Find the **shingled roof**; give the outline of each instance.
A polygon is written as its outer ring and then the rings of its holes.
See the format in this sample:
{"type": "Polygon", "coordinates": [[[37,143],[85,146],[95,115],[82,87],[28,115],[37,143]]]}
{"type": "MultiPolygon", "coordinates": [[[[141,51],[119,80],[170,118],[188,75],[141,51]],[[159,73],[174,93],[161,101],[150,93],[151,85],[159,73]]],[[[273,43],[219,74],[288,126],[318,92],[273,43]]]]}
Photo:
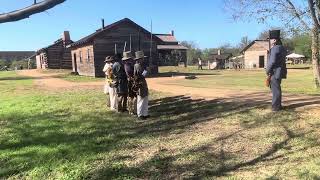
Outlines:
{"type": "Polygon", "coordinates": [[[63,41],[61,37],[60,39],[57,40],[52,44],[46,47],[40,49],[36,51],[36,53],[40,53],[50,48],[51,47],[60,43],[63,41]]]}
{"type": "Polygon", "coordinates": [[[268,43],[268,40],[255,40],[253,41],[243,49],[240,53],[242,54],[247,50],[253,45],[257,42],[264,42],[268,43]]]}
{"type": "Polygon", "coordinates": [[[156,36],[162,40],[162,41],[167,42],[174,43],[172,42],[178,43],[178,42],[174,36],[170,34],[155,34],[156,36]]]}
{"type": "MultiPolygon", "coordinates": [[[[139,29],[141,29],[142,32],[150,34],[150,32],[145,29],[128,18],[125,18],[116,22],[106,26],[102,29],[99,29],[95,32],[94,33],[87,36],[69,45],[68,47],[75,47],[89,42],[93,41],[95,37],[99,35],[103,32],[109,31],[113,28],[117,26],[122,23],[126,23],[126,22],[131,24],[135,26],[139,29]]],[[[156,40],[163,41],[160,38],[154,35],[153,34],[153,38],[156,40]]]]}

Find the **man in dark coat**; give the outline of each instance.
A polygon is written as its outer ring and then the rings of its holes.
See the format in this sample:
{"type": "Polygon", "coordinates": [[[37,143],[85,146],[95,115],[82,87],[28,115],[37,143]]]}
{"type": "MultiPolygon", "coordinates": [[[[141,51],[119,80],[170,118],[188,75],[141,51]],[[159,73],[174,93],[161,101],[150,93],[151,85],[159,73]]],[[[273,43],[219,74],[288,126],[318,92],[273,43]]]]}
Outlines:
{"type": "Polygon", "coordinates": [[[143,62],[145,57],[143,51],[138,51],[135,53],[136,59],[135,57],[136,63],[134,66],[134,71],[135,87],[137,91],[137,114],[138,118],[142,119],[142,120],[146,119],[150,117],[148,113],[148,96],[149,94],[147,82],[145,79],[147,72],[143,67],[143,62]]]}
{"type": "Polygon", "coordinates": [[[128,88],[128,84],[127,77],[125,71],[124,66],[121,59],[120,60],[118,55],[116,55],[115,58],[115,62],[112,67],[112,73],[116,82],[115,85],[117,90],[118,102],[118,109],[117,107],[118,112],[123,112],[127,111],[127,102],[128,88]]]}
{"type": "Polygon", "coordinates": [[[267,75],[272,78],[271,79],[270,85],[272,92],[272,111],[280,111],[282,108],[282,96],[281,83],[282,79],[286,79],[287,77],[286,58],[287,52],[285,48],[282,44],[280,36],[280,30],[274,30],[269,32],[269,36],[271,47],[270,51],[269,58],[266,70],[267,75]]]}
{"type": "Polygon", "coordinates": [[[126,52],[125,51],[123,61],[125,70],[128,80],[128,110],[130,115],[135,115],[137,110],[136,105],[136,98],[137,96],[133,89],[134,79],[134,66],[135,62],[130,51],[126,52]]]}

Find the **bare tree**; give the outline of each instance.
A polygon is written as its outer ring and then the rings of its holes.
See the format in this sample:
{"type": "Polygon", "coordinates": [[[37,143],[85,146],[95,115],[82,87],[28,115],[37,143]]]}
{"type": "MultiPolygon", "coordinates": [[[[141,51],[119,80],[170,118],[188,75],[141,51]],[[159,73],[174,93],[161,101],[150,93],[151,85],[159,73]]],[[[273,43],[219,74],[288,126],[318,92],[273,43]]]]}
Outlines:
{"type": "Polygon", "coordinates": [[[308,32],[312,38],[312,59],[315,84],[317,88],[320,88],[319,56],[319,48],[320,12],[320,0],[309,0],[305,1],[289,0],[224,0],[226,9],[231,12],[232,16],[235,20],[241,20],[245,21],[256,20],[261,23],[264,23],[270,20],[277,19],[281,20],[283,23],[283,27],[287,28],[298,29],[303,29],[308,32]]]}
{"type": "Polygon", "coordinates": [[[249,45],[251,42],[248,38],[248,36],[243,36],[245,37],[242,37],[238,45],[236,46],[241,50],[249,45]]]}
{"type": "Polygon", "coordinates": [[[67,0],[45,0],[37,3],[37,2],[38,1],[34,0],[34,3],[31,5],[27,7],[21,9],[6,13],[0,14],[0,23],[3,23],[16,21],[24,19],[29,17],[34,14],[40,13],[47,10],[52,8],[59,4],[60,4],[66,1],[67,0]]]}

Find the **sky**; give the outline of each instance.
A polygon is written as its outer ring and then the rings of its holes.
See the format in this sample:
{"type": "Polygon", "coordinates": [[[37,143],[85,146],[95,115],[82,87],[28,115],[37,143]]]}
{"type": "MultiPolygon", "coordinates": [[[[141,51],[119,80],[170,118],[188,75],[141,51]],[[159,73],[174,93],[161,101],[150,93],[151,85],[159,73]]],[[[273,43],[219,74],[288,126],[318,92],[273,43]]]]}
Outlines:
{"type": "MultiPolygon", "coordinates": [[[[49,45],[61,37],[62,32],[66,30],[70,31],[72,40],[76,41],[94,32],[101,27],[101,18],[104,18],[106,25],[125,18],[129,18],[148,30],[150,30],[152,21],[154,33],[168,33],[173,30],[178,41],[194,41],[200,49],[218,47],[227,43],[234,45],[240,42],[241,37],[248,36],[251,40],[256,39],[260,32],[273,26],[273,24],[259,24],[255,22],[237,22],[233,21],[229,13],[225,11],[223,0],[116,0],[67,0],[66,2],[55,7],[45,12],[31,16],[27,19],[14,22],[0,24],[0,51],[27,50],[36,50],[49,45]]],[[[33,3],[33,0],[0,0],[0,13],[4,13],[24,7],[33,3]]]]}

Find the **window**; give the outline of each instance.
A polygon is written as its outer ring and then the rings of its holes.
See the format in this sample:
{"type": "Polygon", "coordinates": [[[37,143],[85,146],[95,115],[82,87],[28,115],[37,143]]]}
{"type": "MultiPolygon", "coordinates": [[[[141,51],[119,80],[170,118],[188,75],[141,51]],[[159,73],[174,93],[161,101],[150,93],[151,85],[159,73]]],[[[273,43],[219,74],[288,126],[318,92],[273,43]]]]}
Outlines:
{"type": "Polygon", "coordinates": [[[79,51],[79,58],[81,64],[82,62],[82,53],[83,52],[79,51]]]}
{"type": "Polygon", "coordinates": [[[90,49],[87,49],[87,62],[90,62],[90,49]]]}

